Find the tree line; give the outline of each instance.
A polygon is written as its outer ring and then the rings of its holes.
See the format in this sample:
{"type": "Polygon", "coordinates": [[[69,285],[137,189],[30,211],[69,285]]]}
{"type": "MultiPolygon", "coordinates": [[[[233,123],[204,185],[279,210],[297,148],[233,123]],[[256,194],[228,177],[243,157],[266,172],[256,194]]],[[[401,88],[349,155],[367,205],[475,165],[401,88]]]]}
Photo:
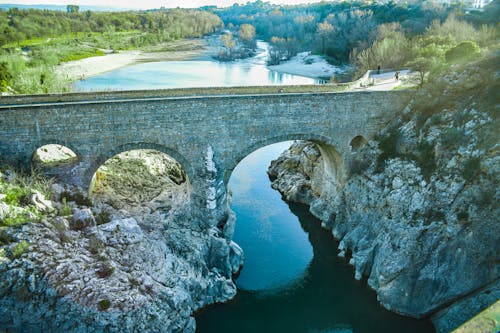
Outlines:
{"type": "Polygon", "coordinates": [[[30,9],[22,10],[13,7],[7,11],[0,11],[0,46],[13,43],[20,46],[24,41],[39,38],[49,38],[68,34],[91,33],[119,32],[136,30],[141,32],[154,34],[162,40],[173,40],[188,37],[198,37],[216,31],[223,24],[218,16],[207,11],[180,9],[133,12],[97,12],[85,11],[81,12],[77,9],[68,7],[68,12],[30,9]]]}
{"type": "MultiPolygon", "coordinates": [[[[274,5],[259,0],[242,5],[236,4],[228,8],[211,10],[221,17],[227,27],[237,27],[247,23],[254,26],[258,37],[271,43],[273,47],[271,58],[272,63],[287,59],[301,51],[309,51],[323,55],[333,63],[355,62],[359,54],[390,35],[401,35],[409,39],[423,34],[437,22],[443,22],[452,14],[456,17],[468,20],[478,26],[482,24],[497,24],[499,0],[495,0],[482,12],[477,11],[464,16],[464,8],[460,3],[449,5],[429,1],[408,3],[355,1],[347,2],[323,2],[309,5],[287,6],[274,5]]],[[[395,49],[400,49],[407,44],[393,39],[395,49]]]]}

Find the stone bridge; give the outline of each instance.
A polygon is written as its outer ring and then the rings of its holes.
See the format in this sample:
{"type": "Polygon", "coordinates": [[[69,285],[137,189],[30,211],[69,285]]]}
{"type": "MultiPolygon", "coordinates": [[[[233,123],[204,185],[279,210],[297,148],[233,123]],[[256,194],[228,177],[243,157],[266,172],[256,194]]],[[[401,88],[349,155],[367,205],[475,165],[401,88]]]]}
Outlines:
{"type": "Polygon", "coordinates": [[[191,201],[208,216],[213,223],[224,218],[226,203],[226,186],[231,172],[242,159],[258,148],[285,140],[310,140],[319,146],[325,161],[325,169],[332,183],[341,184],[345,174],[344,161],[349,159],[353,138],[361,136],[368,139],[406,107],[412,95],[407,91],[388,91],[382,92],[292,93],[246,95],[169,96],[151,92],[135,93],[120,92],[101,94],[80,94],[0,97],[0,158],[7,163],[28,166],[36,149],[47,144],[61,144],[73,150],[80,159],[70,171],[76,184],[88,189],[93,174],[102,163],[120,152],[141,148],[155,149],[168,154],[180,162],[191,180],[191,201]]]}

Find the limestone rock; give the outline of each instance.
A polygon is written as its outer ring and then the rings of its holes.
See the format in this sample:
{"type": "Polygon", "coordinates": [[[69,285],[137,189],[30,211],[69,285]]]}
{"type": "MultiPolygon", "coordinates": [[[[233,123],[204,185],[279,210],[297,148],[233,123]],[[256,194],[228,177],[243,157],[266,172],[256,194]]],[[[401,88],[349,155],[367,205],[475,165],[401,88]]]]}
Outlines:
{"type": "MultiPolygon", "coordinates": [[[[367,276],[369,285],[377,292],[379,301],[388,309],[406,315],[417,317],[425,316],[500,277],[500,208],[497,203],[500,196],[500,157],[498,153],[498,119],[494,115],[496,106],[489,102],[482,84],[464,84],[463,79],[471,77],[461,73],[450,86],[448,77],[443,80],[453,97],[434,90],[421,90],[406,115],[396,119],[379,133],[382,139],[352,151],[347,162],[349,176],[344,183],[331,187],[325,186],[331,180],[323,177],[329,173],[323,169],[322,158],[309,153],[316,148],[313,143],[296,143],[269,166],[269,175],[274,178],[272,186],[280,191],[286,199],[309,204],[311,213],[321,219],[324,227],[331,228],[334,236],[340,240],[339,255],[345,256],[348,249],[353,253],[349,261],[355,268],[355,279],[367,276]],[[362,167],[352,161],[367,161],[362,167]],[[425,104],[424,113],[420,108],[420,102],[425,104]],[[432,109],[433,114],[429,116],[426,112],[432,109]],[[397,133],[390,140],[390,133],[397,133]]],[[[493,74],[482,69],[483,80],[487,83],[493,74]]]]}
{"type": "Polygon", "coordinates": [[[108,223],[101,225],[97,227],[101,234],[103,239],[102,239],[106,244],[113,245],[118,243],[121,244],[132,244],[137,243],[142,241],[143,237],[143,233],[137,222],[134,218],[128,218],[122,219],[114,220],[108,223]]]}
{"type": "Polygon", "coordinates": [[[92,225],[95,225],[95,220],[94,216],[92,212],[89,208],[82,208],[84,209],[75,208],[73,211],[73,215],[70,224],[70,228],[74,230],[82,230],[92,225]]]}
{"type": "Polygon", "coordinates": [[[35,191],[31,196],[30,200],[36,208],[40,211],[44,213],[51,213],[55,211],[55,209],[53,206],[51,201],[44,198],[43,194],[38,191],[35,191]]]}

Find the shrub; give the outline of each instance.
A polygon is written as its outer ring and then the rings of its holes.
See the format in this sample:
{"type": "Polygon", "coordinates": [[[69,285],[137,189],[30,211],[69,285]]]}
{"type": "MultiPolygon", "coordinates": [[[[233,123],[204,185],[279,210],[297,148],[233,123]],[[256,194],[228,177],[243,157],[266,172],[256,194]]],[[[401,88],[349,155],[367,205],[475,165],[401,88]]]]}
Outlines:
{"type": "Polygon", "coordinates": [[[478,157],[472,157],[470,158],[464,162],[463,168],[461,174],[463,178],[467,181],[469,181],[476,177],[480,172],[480,158],[478,157]]]}
{"type": "Polygon", "coordinates": [[[446,148],[450,148],[460,146],[465,140],[465,132],[462,130],[452,127],[453,128],[448,128],[443,131],[441,135],[441,141],[442,145],[446,148]]]}
{"type": "Polygon", "coordinates": [[[424,142],[419,143],[417,147],[418,155],[415,161],[416,161],[420,168],[422,174],[427,181],[430,177],[435,170],[436,166],[435,159],[434,146],[430,143],[424,142]]]}
{"type": "Polygon", "coordinates": [[[99,225],[107,223],[111,221],[111,215],[109,212],[105,211],[102,211],[95,215],[96,224],[99,225]]]}
{"type": "Polygon", "coordinates": [[[72,214],[72,210],[71,206],[70,206],[66,203],[66,199],[64,196],[62,199],[62,205],[59,213],[60,213],[61,216],[69,216],[72,214]]]}
{"type": "Polygon", "coordinates": [[[25,214],[17,214],[11,213],[4,217],[1,223],[2,226],[13,227],[21,225],[29,222],[32,220],[25,214]]]}
{"type": "Polygon", "coordinates": [[[104,299],[98,302],[98,309],[101,311],[105,311],[110,308],[111,304],[111,301],[108,299],[104,299]]]}
{"type": "Polygon", "coordinates": [[[103,245],[104,245],[102,241],[94,235],[91,235],[89,239],[89,251],[93,254],[98,254],[103,247],[103,245]]]}
{"type": "Polygon", "coordinates": [[[445,53],[445,58],[448,63],[452,64],[465,62],[473,59],[479,55],[480,51],[479,46],[475,42],[469,41],[464,41],[449,50],[445,53]]]}
{"type": "Polygon", "coordinates": [[[400,135],[399,129],[395,128],[389,132],[386,136],[377,136],[375,139],[379,142],[378,146],[381,152],[377,159],[377,171],[382,171],[385,166],[385,163],[388,159],[393,158],[398,156],[397,147],[398,142],[400,135]]]}
{"type": "Polygon", "coordinates": [[[8,67],[6,62],[1,62],[0,65],[0,92],[2,92],[6,91],[8,86],[10,85],[10,81],[11,81],[13,77],[9,71],[8,67]]]}
{"type": "Polygon", "coordinates": [[[9,205],[24,206],[28,206],[30,203],[29,195],[31,194],[30,191],[25,188],[19,187],[15,186],[17,187],[12,187],[6,190],[5,193],[6,197],[5,198],[5,203],[9,205]]]}
{"type": "Polygon", "coordinates": [[[30,244],[26,241],[24,240],[14,245],[11,250],[13,260],[21,257],[21,255],[27,252],[29,245],[30,244]]]}
{"type": "Polygon", "coordinates": [[[83,194],[79,192],[75,193],[72,193],[65,191],[61,193],[61,200],[66,200],[66,202],[72,201],[76,203],[79,206],[85,206],[90,207],[93,205],[91,201],[88,197],[83,194]]]}
{"type": "Polygon", "coordinates": [[[355,157],[350,160],[349,165],[351,174],[356,175],[360,175],[362,174],[370,167],[371,161],[365,158],[357,158],[355,157]]]}
{"type": "Polygon", "coordinates": [[[111,266],[108,262],[103,262],[97,272],[98,277],[102,278],[106,278],[110,276],[114,273],[115,268],[111,266]]]}

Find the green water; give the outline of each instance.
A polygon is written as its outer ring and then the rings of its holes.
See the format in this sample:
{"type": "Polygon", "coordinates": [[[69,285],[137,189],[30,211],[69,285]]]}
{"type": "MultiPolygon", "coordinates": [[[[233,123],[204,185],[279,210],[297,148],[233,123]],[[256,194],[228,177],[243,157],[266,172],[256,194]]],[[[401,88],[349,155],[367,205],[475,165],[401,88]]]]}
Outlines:
{"type": "Polygon", "coordinates": [[[229,186],[232,192],[231,208],[235,211],[237,218],[234,239],[244,249],[246,258],[245,265],[237,281],[238,291],[236,297],[228,303],[213,305],[199,312],[196,317],[198,333],[252,332],[298,332],[316,333],[337,332],[406,332],[435,332],[429,320],[417,320],[396,315],[384,309],[378,304],[375,293],[367,286],[366,281],[354,281],[354,270],[343,259],[338,257],[337,243],[329,231],[322,229],[319,221],[310,214],[306,206],[297,204],[288,204],[282,200],[280,193],[272,189],[266,171],[270,161],[278,156],[290,143],[281,143],[263,148],[251,154],[239,164],[232,174],[229,186]]]}

